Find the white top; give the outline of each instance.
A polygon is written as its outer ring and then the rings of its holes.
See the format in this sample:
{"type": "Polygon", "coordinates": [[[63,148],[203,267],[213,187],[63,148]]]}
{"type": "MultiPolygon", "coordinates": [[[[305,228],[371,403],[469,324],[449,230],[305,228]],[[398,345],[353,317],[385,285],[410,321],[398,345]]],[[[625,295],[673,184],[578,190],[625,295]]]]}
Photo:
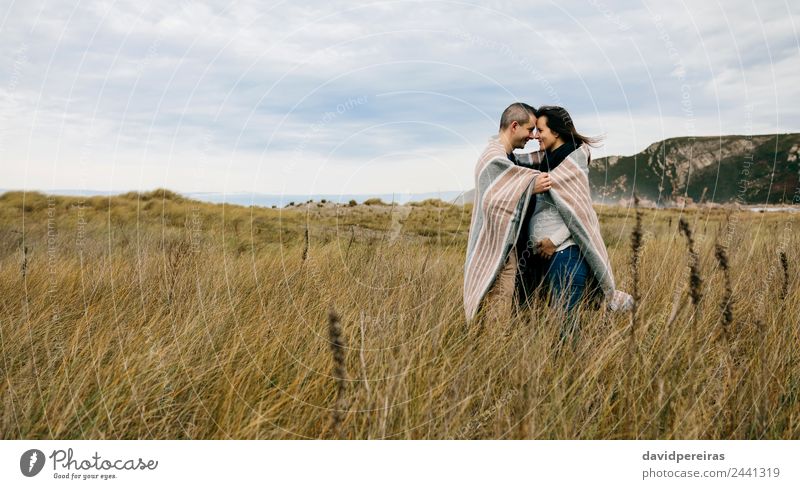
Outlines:
{"type": "Polygon", "coordinates": [[[560,251],[568,247],[577,244],[571,239],[571,234],[548,192],[545,192],[537,195],[536,206],[532,217],[529,224],[528,235],[533,237],[534,243],[536,243],[548,237],[556,247],[556,251],[560,251]]]}

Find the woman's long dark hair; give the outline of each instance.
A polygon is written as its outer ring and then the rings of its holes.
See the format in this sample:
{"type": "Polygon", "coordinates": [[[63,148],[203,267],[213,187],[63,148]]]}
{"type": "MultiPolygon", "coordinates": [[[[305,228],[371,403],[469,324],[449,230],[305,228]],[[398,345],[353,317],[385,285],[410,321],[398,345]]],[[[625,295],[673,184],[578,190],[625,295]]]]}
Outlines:
{"type": "Polygon", "coordinates": [[[583,143],[593,147],[601,142],[603,138],[597,137],[588,137],[578,133],[570,116],[565,108],[557,106],[540,106],[535,113],[536,117],[547,116],[546,124],[549,129],[566,141],[572,139],[576,145],[583,143]]]}

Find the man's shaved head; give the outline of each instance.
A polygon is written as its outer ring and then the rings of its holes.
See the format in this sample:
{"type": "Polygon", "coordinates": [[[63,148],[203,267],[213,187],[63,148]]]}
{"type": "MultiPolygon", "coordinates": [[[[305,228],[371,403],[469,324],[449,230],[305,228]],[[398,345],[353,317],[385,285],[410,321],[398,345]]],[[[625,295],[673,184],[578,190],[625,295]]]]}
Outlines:
{"type": "Polygon", "coordinates": [[[535,118],[535,108],[527,104],[519,102],[516,102],[507,107],[502,114],[500,122],[500,129],[501,131],[509,127],[515,121],[521,125],[525,124],[529,121],[531,117],[535,118]]]}

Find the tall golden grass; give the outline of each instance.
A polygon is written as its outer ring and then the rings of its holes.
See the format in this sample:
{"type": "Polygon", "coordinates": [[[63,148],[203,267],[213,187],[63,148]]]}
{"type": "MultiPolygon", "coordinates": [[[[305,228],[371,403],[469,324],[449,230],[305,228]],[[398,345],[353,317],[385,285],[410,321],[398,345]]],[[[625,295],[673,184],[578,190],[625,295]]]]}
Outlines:
{"type": "MultiPolygon", "coordinates": [[[[465,327],[461,300],[464,254],[471,209],[431,201],[399,213],[397,206],[327,206],[314,203],[299,209],[268,209],[204,204],[162,190],[114,197],[70,198],[11,192],[0,196],[0,400],[2,404],[0,432],[4,438],[200,439],[369,438],[578,438],[582,439],[679,438],[800,438],[800,299],[795,269],[799,260],[796,214],[706,210],[642,210],[637,263],[639,278],[635,337],[630,315],[608,315],[587,311],[579,343],[556,354],[560,327],[557,314],[538,304],[508,325],[478,333],[465,327]],[[689,305],[690,262],[702,276],[703,292],[696,307],[689,305]],[[694,262],[674,222],[682,218],[692,231],[694,262]],[[730,299],[735,306],[724,336],[718,334],[730,299]],[[716,245],[725,246],[727,271],[718,268],[716,245]]],[[[620,287],[632,291],[630,235],[636,220],[633,210],[598,206],[603,232],[620,287]]]]}

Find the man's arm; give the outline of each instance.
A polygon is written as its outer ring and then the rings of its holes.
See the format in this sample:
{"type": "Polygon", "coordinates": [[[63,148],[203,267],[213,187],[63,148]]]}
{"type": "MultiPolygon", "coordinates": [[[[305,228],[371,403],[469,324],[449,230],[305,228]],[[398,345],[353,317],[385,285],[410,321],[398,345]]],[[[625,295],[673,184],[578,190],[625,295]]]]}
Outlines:
{"type": "Polygon", "coordinates": [[[539,169],[541,163],[545,157],[545,151],[541,150],[542,151],[535,151],[530,153],[518,155],[517,161],[517,165],[533,169],[539,169]],[[521,158],[518,156],[527,156],[531,161],[521,161],[525,158],[521,158]]]}

